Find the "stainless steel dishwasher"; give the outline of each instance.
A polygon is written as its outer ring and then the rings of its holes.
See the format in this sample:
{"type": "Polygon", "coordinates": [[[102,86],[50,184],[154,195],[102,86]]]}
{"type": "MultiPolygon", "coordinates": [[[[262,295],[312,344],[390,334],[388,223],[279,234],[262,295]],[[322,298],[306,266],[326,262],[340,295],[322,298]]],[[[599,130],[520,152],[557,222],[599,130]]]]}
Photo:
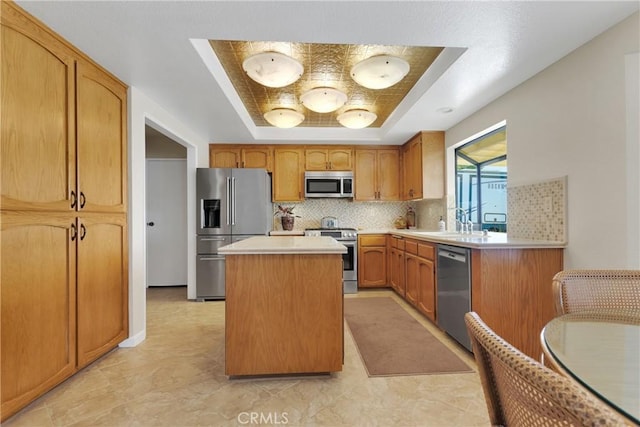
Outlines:
{"type": "Polygon", "coordinates": [[[471,352],[471,344],[464,320],[464,315],[471,310],[471,264],[470,249],[445,245],[438,245],[437,252],[437,322],[439,327],[471,352]]]}

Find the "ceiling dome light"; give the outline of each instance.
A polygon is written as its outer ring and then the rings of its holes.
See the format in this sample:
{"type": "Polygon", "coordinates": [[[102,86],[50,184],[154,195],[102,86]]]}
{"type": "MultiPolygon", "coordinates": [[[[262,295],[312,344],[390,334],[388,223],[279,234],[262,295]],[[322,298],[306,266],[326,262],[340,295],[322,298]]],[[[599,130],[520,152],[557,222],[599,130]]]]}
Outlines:
{"type": "Polygon", "coordinates": [[[265,113],[264,118],[272,125],[279,128],[290,128],[298,126],[305,118],[303,114],[295,110],[286,108],[277,108],[272,110],[265,113]]]}
{"type": "Polygon", "coordinates": [[[361,86],[371,89],[384,89],[394,85],[400,81],[406,76],[410,69],[409,63],[402,58],[386,55],[380,55],[371,57],[360,62],[353,66],[351,70],[351,76],[361,86]]]}
{"type": "Polygon", "coordinates": [[[286,55],[276,52],[262,52],[254,55],[246,59],[243,63],[243,69],[251,79],[265,86],[275,88],[283,87],[292,84],[302,76],[304,69],[301,63],[294,59],[286,55]]]}
{"type": "Polygon", "coordinates": [[[301,95],[300,100],[305,107],[315,112],[322,113],[332,112],[343,106],[347,101],[347,95],[344,93],[336,89],[327,87],[320,87],[312,89],[301,95]]]}
{"type": "Polygon", "coordinates": [[[352,129],[361,129],[367,127],[373,123],[377,118],[376,114],[367,110],[361,109],[352,109],[338,115],[337,118],[338,122],[343,126],[352,129]]]}

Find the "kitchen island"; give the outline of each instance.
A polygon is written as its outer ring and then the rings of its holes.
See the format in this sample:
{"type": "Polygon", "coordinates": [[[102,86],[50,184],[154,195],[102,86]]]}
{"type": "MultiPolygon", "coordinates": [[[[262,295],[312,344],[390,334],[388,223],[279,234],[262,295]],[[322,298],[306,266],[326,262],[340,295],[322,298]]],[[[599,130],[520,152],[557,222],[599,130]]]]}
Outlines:
{"type": "Polygon", "coordinates": [[[277,237],[257,236],[218,249],[226,258],[225,349],[225,375],[232,376],[321,373],[342,371],[344,339],[343,316],[342,254],[347,251],[346,247],[330,237],[277,237]]]}

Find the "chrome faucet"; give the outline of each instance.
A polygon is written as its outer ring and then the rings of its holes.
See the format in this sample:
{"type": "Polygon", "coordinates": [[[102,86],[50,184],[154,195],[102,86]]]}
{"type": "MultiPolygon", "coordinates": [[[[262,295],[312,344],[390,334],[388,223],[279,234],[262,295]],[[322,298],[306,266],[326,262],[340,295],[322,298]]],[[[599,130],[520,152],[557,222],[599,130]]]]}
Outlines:
{"type": "Polygon", "coordinates": [[[462,220],[458,219],[456,219],[456,225],[460,224],[460,233],[464,234],[467,224],[467,211],[459,207],[457,207],[453,209],[455,212],[459,212],[458,211],[462,213],[462,220]]]}
{"type": "Polygon", "coordinates": [[[459,207],[454,208],[456,212],[462,212],[462,220],[456,220],[456,224],[460,224],[460,234],[473,234],[473,223],[469,217],[467,211],[459,207]]]}

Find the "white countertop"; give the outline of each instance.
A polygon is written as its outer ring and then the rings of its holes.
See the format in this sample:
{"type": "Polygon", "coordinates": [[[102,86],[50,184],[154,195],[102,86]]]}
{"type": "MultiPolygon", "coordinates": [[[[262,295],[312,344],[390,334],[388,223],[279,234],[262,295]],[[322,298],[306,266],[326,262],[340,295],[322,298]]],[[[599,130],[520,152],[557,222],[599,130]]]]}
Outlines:
{"type": "Polygon", "coordinates": [[[307,236],[276,236],[272,237],[264,236],[256,236],[219,248],[217,253],[228,255],[257,254],[342,254],[347,252],[347,248],[336,240],[330,237],[322,236],[315,237],[307,236]]]}
{"type": "Polygon", "coordinates": [[[400,229],[389,229],[387,230],[358,230],[358,234],[364,235],[369,234],[392,234],[436,243],[449,244],[455,246],[465,247],[477,249],[500,249],[511,248],[515,249],[519,248],[523,249],[530,248],[562,248],[566,247],[566,242],[515,238],[511,237],[506,233],[489,232],[487,236],[483,236],[480,232],[475,232],[471,235],[452,232],[444,232],[420,230],[400,229]]]}

